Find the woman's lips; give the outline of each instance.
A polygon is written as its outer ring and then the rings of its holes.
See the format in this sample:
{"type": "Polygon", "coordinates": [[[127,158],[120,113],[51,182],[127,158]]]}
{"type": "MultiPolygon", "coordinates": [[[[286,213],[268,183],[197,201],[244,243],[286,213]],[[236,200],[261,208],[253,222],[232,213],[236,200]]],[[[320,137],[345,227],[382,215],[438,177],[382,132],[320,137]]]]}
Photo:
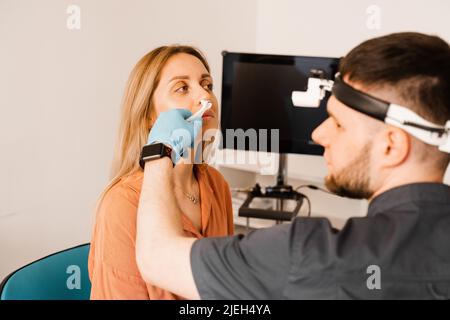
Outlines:
{"type": "Polygon", "coordinates": [[[202,119],[206,119],[213,118],[215,116],[213,112],[209,110],[208,110],[202,115],[202,119]]]}

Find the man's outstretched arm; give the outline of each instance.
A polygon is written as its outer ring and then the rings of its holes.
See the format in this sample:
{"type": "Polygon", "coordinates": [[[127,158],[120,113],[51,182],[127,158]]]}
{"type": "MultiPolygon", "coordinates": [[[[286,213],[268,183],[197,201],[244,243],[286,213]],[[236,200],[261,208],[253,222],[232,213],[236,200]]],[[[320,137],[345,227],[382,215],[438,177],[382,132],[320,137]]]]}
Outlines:
{"type": "Polygon", "coordinates": [[[173,192],[173,167],[171,159],[167,157],[145,163],[144,178],[140,198],[137,221],[136,258],[141,275],[145,281],[188,299],[200,299],[199,294],[193,278],[190,261],[190,254],[192,246],[196,239],[184,236],[181,218],[181,212],[173,192]]]}

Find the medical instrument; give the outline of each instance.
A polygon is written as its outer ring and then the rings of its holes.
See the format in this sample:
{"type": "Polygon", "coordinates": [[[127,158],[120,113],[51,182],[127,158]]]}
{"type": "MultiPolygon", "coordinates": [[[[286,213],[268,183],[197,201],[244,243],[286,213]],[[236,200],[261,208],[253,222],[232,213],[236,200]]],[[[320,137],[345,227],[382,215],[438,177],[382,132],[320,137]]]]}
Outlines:
{"type": "Polygon", "coordinates": [[[315,128],[328,117],[325,107],[326,101],[330,94],[326,93],[320,103],[322,107],[318,108],[293,108],[291,100],[291,93],[295,90],[305,90],[312,69],[322,73],[322,78],[333,79],[333,75],[338,71],[339,59],[335,57],[321,57],[295,56],[230,52],[224,51],[223,56],[223,72],[221,101],[220,124],[223,141],[222,145],[224,149],[269,152],[273,153],[323,156],[324,148],[312,140],[311,135],[315,128]],[[236,139],[236,135],[228,134],[232,128],[236,134],[240,128],[249,134],[254,130],[258,131],[257,138],[236,139]],[[261,134],[259,129],[266,129],[268,134],[261,134]]]}
{"type": "Polygon", "coordinates": [[[212,103],[208,100],[204,100],[204,99],[200,101],[200,102],[202,106],[197,112],[188,118],[187,117],[186,121],[190,122],[194,120],[195,119],[200,119],[204,113],[205,112],[212,107],[212,103]]]}
{"type": "MultiPolygon", "coordinates": [[[[263,192],[260,185],[257,182],[256,185],[247,192],[247,197],[240,207],[238,213],[239,217],[269,219],[279,221],[292,221],[298,214],[305,198],[308,198],[303,194],[293,190],[292,186],[284,185],[279,185],[268,187],[267,186],[263,192]],[[257,208],[252,205],[252,203],[256,198],[271,199],[276,200],[276,208],[271,207],[269,208],[257,208]],[[290,200],[295,202],[294,210],[286,210],[284,202],[290,200]]],[[[310,214],[310,210],[309,208],[308,214],[310,214]]],[[[309,204],[309,199],[307,201],[309,204]]]]}

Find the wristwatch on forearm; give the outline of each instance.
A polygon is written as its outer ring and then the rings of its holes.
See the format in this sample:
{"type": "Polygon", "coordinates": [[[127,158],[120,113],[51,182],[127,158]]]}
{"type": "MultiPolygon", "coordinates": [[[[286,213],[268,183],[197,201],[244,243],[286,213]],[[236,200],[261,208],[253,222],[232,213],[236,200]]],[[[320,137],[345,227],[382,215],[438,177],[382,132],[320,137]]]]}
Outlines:
{"type": "Polygon", "coordinates": [[[170,158],[172,161],[172,149],[164,144],[162,143],[155,143],[153,144],[145,145],[142,150],[139,163],[142,169],[144,169],[145,163],[145,162],[158,159],[166,156],[170,158]]]}

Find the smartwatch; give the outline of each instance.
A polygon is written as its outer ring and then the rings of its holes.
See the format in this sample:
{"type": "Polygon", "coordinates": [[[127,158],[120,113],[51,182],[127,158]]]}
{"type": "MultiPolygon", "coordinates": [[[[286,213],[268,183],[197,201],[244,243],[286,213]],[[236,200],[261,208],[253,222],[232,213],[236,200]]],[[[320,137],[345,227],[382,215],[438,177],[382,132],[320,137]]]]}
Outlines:
{"type": "Polygon", "coordinates": [[[162,143],[157,143],[153,144],[145,145],[142,150],[139,163],[142,169],[144,169],[145,163],[145,162],[158,159],[166,156],[170,158],[173,164],[173,161],[171,156],[172,152],[172,149],[164,144],[162,143]]]}

